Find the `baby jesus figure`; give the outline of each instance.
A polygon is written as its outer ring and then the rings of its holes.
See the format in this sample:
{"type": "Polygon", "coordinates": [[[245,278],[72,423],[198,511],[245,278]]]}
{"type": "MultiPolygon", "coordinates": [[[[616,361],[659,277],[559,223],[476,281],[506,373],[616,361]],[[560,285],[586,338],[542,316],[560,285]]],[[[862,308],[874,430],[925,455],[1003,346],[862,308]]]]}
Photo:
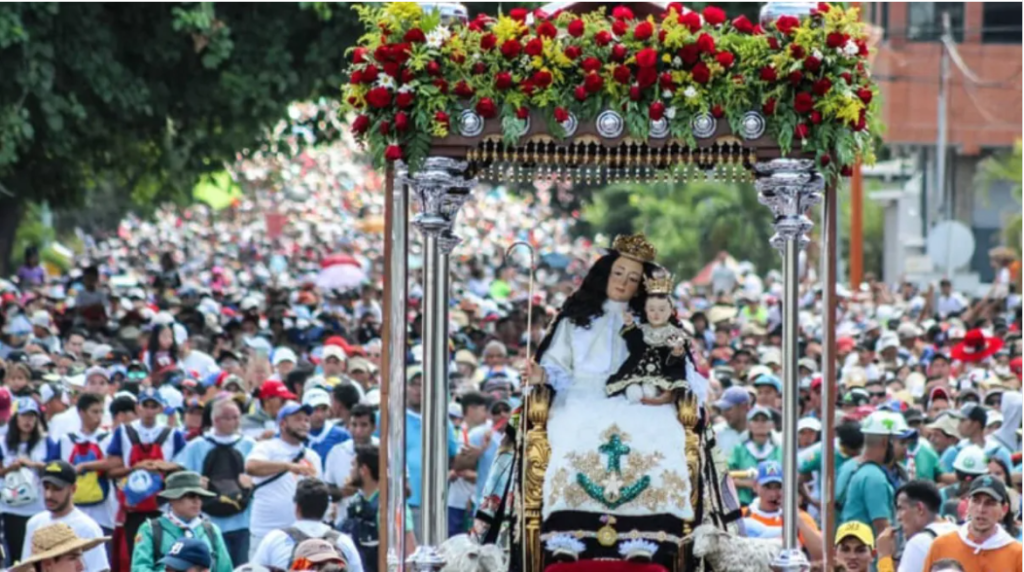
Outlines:
{"type": "Polygon", "coordinates": [[[627,345],[629,356],[618,372],[609,378],[606,387],[606,393],[609,397],[624,394],[630,402],[651,405],[660,405],[672,402],[674,390],[688,388],[686,377],[686,333],[678,326],[672,323],[674,313],[672,299],[668,296],[672,286],[672,276],[646,278],[647,297],[644,308],[646,319],[638,325],[628,310],[624,317],[624,325],[620,333],[627,345]]]}

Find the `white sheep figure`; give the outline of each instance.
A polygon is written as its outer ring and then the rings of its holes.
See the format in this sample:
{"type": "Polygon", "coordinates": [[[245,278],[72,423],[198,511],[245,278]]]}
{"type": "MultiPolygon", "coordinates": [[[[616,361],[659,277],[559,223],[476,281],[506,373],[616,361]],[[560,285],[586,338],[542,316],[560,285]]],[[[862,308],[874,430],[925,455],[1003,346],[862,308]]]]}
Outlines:
{"type": "Polygon", "coordinates": [[[773,539],[748,538],[733,535],[710,524],[705,524],[696,528],[689,537],[693,544],[693,556],[705,559],[715,572],[772,572],[771,564],[783,548],[778,541],[773,539]]]}
{"type": "Polygon", "coordinates": [[[507,571],[503,550],[498,546],[492,544],[481,545],[464,533],[450,538],[440,546],[440,551],[446,563],[441,572],[503,572],[507,571]]]}

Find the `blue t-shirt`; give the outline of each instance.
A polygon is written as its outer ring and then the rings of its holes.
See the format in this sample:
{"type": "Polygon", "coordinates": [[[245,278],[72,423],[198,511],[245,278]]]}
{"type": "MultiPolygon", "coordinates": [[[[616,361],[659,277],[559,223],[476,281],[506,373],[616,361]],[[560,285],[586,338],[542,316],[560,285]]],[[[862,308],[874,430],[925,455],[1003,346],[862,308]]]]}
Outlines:
{"type": "Polygon", "coordinates": [[[478,460],[476,469],[477,477],[474,498],[474,505],[480,507],[488,477],[498,451],[502,438],[502,434],[495,434],[493,427],[489,424],[485,424],[471,430],[468,436],[469,445],[478,448],[483,447],[487,434],[491,433],[490,440],[478,460]]]}
{"type": "Polygon", "coordinates": [[[840,524],[852,521],[860,522],[869,526],[877,519],[887,519],[890,524],[894,523],[894,517],[895,491],[885,471],[875,463],[860,463],[854,470],[849,472],[849,476],[842,500],[842,510],[840,524]]]}
{"type": "MultiPolygon", "coordinates": [[[[422,479],[422,418],[420,414],[407,409],[406,414],[406,464],[408,472],[408,482],[412,493],[407,502],[410,507],[417,508],[421,506],[422,479]]],[[[454,427],[449,419],[447,424],[448,430],[448,460],[456,455],[458,447],[454,427]]]]}
{"type": "MultiPolygon", "coordinates": [[[[351,439],[349,432],[343,428],[328,420],[323,427],[316,433],[311,427],[307,440],[307,445],[312,449],[319,454],[322,461],[322,465],[326,463],[327,456],[331,449],[336,445],[347,441],[351,439]]],[[[325,465],[320,468],[325,470],[325,465]]]]}
{"type": "MultiPolygon", "coordinates": [[[[189,442],[173,461],[183,466],[187,470],[203,474],[203,466],[207,456],[214,448],[214,444],[204,437],[198,437],[189,442]]],[[[249,528],[250,522],[251,502],[246,510],[238,514],[228,517],[219,517],[209,516],[210,520],[219,527],[222,532],[232,532],[249,528]]],[[[240,436],[232,445],[246,459],[256,443],[251,437],[240,436]]]]}

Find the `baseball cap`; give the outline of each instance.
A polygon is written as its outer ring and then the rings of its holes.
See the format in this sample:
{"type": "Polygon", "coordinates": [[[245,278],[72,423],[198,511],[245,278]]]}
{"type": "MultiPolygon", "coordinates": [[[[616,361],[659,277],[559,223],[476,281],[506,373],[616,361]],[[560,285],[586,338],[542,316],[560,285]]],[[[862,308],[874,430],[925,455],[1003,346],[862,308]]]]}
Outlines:
{"type": "Polygon", "coordinates": [[[777,461],[769,460],[758,463],[757,476],[757,482],[760,487],[771,483],[783,483],[783,471],[781,466],[777,461]]]}
{"type": "Polygon", "coordinates": [[[100,375],[105,379],[109,381],[110,377],[109,373],[104,367],[94,366],[89,368],[85,371],[84,378],[87,380],[94,375],[100,375]]]}
{"type": "Polygon", "coordinates": [[[274,351],[273,356],[272,363],[275,367],[284,362],[289,361],[293,363],[297,363],[297,358],[294,351],[287,347],[279,347],[274,351]]]}
{"type": "Polygon", "coordinates": [[[325,405],[329,407],[332,404],[331,397],[324,389],[315,388],[303,393],[302,404],[315,409],[316,407],[325,405]]]}
{"type": "Polygon", "coordinates": [[[805,357],[806,358],[801,358],[798,362],[798,367],[804,368],[808,369],[811,373],[818,373],[818,364],[814,359],[805,357]]]}
{"type": "Polygon", "coordinates": [[[15,399],[14,404],[15,409],[18,414],[34,413],[39,416],[40,410],[39,405],[36,400],[30,397],[19,397],[15,399]]]}
{"type": "Polygon", "coordinates": [[[797,428],[798,432],[805,430],[812,430],[815,432],[819,432],[823,429],[821,423],[818,419],[811,417],[804,417],[799,419],[797,428]]]}
{"type": "Polygon", "coordinates": [[[835,535],[835,543],[837,546],[845,539],[851,537],[858,539],[870,548],[874,550],[874,536],[870,527],[863,523],[855,521],[851,521],[840,526],[835,535]]]}
{"type": "Polygon", "coordinates": [[[331,357],[335,357],[340,361],[344,361],[347,359],[347,355],[344,349],[339,346],[333,345],[324,346],[321,358],[324,361],[331,357]]]}
{"type": "Polygon", "coordinates": [[[140,405],[148,401],[152,401],[156,402],[160,405],[166,407],[167,403],[165,398],[161,392],[154,388],[150,387],[151,388],[146,388],[140,391],[138,395],[138,401],[140,405]]]}
{"type": "Polygon", "coordinates": [[[782,383],[777,376],[764,374],[759,376],[754,380],[753,385],[755,387],[767,385],[774,387],[781,395],[782,391],[782,383]]]}
{"type": "Polygon", "coordinates": [[[958,425],[958,421],[953,415],[942,415],[934,421],[926,426],[930,430],[938,430],[950,437],[958,439],[962,438],[959,431],[958,425]]]}
{"type": "Polygon", "coordinates": [[[1008,503],[1008,492],[1003,482],[989,475],[979,478],[975,478],[972,482],[969,493],[971,497],[977,494],[986,494],[1002,504],[1008,503]]]}
{"type": "Polygon", "coordinates": [[[263,400],[276,397],[288,400],[298,400],[297,396],[286,387],[281,380],[270,379],[263,382],[259,391],[259,399],[263,400]]]}
{"type": "Polygon", "coordinates": [[[184,537],[175,541],[167,553],[161,560],[162,565],[175,570],[188,570],[195,567],[209,569],[212,564],[212,558],[209,547],[205,541],[191,537],[184,537]]]}
{"type": "Polygon", "coordinates": [[[448,413],[449,417],[454,418],[463,418],[463,411],[462,406],[458,403],[453,402],[448,404],[448,413]]]}
{"type": "Polygon", "coordinates": [[[769,419],[773,419],[771,411],[767,408],[762,406],[755,406],[748,411],[747,416],[747,421],[752,420],[755,416],[760,415],[764,415],[769,419]]]}
{"type": "Polygon", "coordinates": [[[961,415],[964,419],[977,422],[984,428],[987,424],[988,415],[984,407],[975,403],[966,403],[961,407],[960,412],[961,415]]]}
{"type": "Polygon", "coordinates": [[[77,471],[67,461],[61,460],[55,460],[47,464],[42,471],[41,478],[42,482],[51,484],[60,488],[66,488],[76,483],[77,477],[77,471]]]}
{"type": "Polygon", "coordinates": [[[302,412],[306,413],[308,415],[312,413],[313,409],[310,405],[302,404],[293,401],[289,401],[281,408],[277,415],[277,422],[280,423],[286,418],[297,413],[302,412]]]}
{"type": "Polygon", "coordinates": [[[750,405],[750,396],[746,389],[738,386],[733,386],[725,390],[721,397],[714,405],[720,410],[727,410],[739,405],[750,405]]]}

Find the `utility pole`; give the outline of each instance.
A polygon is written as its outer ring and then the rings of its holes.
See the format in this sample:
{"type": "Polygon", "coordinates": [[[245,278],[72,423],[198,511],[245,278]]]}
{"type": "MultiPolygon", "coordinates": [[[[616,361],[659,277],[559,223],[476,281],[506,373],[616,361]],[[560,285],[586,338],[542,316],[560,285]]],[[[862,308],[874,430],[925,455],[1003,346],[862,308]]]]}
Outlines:
{"type": "MultiPolygon", "coordinates": [[[[942,34],[940,40],[941,55],[940,60],[940,80],[938,94],[937,113],[936,172],[935,178],[936,184],[935,198],[943,200],[946,220],[952,221],[954,212],[952,191],[946,192],[946,182],[947,136],[948,126],[947,122],[948,88],[950,71],[949,52],[947,42],[953,42],[949,12],[942,12],[942,34]]],[[[952,266],[952,231],[948,231],[947,236],[945,277],[952,280],[953,271],[952,266]]]]}

